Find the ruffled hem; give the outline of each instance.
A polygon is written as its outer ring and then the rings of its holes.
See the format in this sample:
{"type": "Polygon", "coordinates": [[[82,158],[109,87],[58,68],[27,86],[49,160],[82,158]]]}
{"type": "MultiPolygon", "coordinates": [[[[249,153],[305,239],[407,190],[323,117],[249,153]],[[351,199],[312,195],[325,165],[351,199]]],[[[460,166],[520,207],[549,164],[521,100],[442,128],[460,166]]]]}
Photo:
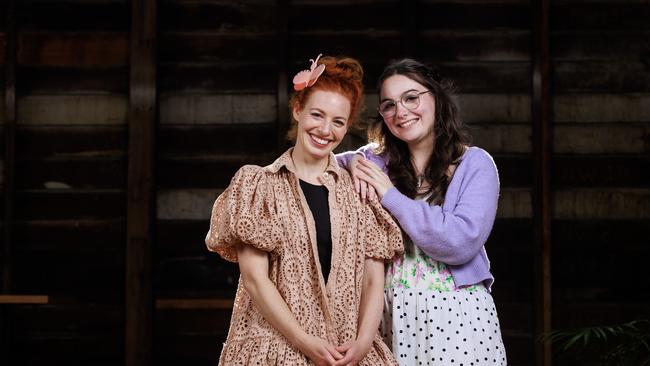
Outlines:
{"type": "MultiPolygon", "coordinates": [[[[306,356],[289,344],[285,339],[272,337],[258,337],[256,338],[248,338],[238,341],[226,341],[222,350],[219,362],[219,366],[242,365],[314,365],[306,356]]],[[[386,344],[381,339],[378,335],[373,342],[373,345],[370,351],[359,363],[360,366],[373,366],[382,365],[399,366],[386,344]]]]}
{"type": "Polygon", "coordinates": [[[312,365],[312,363],[301,353],[288,343],[285,339],[274,337],[259,337],[255,338],[248,338],[238,341],[227,340],[223,347],[219,362],[219,366],[242,365],[312,365]]]}

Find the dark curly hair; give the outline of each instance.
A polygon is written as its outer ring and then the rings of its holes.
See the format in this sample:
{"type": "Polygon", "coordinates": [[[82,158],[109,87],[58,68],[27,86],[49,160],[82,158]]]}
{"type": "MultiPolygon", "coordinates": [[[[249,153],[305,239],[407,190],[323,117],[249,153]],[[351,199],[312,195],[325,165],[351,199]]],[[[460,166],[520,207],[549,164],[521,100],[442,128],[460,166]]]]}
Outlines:
{"type": "Polygon", "coordinates": [[[430,187],[426,192],[417,192],[417,175],[411,161],[411,157],[407,144],[392,135],[380,115],[376,116],[371,123],[369,131],[369,140],[378,144],[376,153],[388,155],[387,164],[388,174],[392,181],[400,192],[411,198],[415,198],[418,193],[428,195],[428,203],[442,204],[449,184],[448,170],[450,166],[456,164],[471,141],[469,134],[460,117],[459,109],[454,99],[455,88],[451,80],[443,80],[436,70],[418,61],[407,58],[391,62],[383,71],[378,80],[378,90],[381,90],[384,81],[394,75],[402,75],[419,83],[431,91],[435,101],[435,114],[433,132],[433,149],[426,168],[423,174],[430,187]]]}

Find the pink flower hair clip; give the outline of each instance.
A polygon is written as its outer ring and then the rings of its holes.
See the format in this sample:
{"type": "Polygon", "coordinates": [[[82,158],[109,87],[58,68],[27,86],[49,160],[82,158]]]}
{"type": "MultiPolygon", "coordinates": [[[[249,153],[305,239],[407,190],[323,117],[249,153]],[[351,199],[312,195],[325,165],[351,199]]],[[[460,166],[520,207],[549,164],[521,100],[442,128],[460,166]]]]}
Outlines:
{"type": "Polygon", "coordinates": [[[304,70],[299,72],[294,76],[293,81],[295,91],[299,91],[307,87],[312,87],[323,72],[324,72],[325,68],[325,64],[318,65],[318,61],[322,54],[319,54],[316,60],[310,59],[311,63],[310,70],[304,70]]]}

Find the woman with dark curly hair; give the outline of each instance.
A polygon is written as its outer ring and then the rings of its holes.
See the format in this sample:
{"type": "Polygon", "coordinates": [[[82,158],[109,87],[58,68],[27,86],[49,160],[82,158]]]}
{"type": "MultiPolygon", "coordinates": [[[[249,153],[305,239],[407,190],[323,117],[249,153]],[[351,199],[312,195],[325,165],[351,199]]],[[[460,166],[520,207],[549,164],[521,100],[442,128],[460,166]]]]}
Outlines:
{"type": "Polygon", "coordinates": [[[238,262],[241,276],[235,299],[229,332],[221,354],[219,365],[395,365],[396,361],[378,333],[382,310],[383,273],[384,263],[403,250],[400,229],[377,201],[364,204],[356,193],[350,174],[338,166],[332,151],[339,144],[354,121],[363,103],[363,70],[358,61],[350,58],[323,57],[312,61],[311,68],[297,74],[293,80],[295,89],[290,102],[293,120],[291,135],[296,144],[267,167],[249,165],[242,167],[233,178],[229,186],[216,200],[206,241],[208,248],[230,261],[238,262]]]}
{"type": "Polygon", "coordinates": [[[443,79],[431,68],[413,59],[403,59],[387,65],[378,82],[380,101],[377,118],[369,133],[372,143],[354,152],[340,154],[337,159],[353,173],[357,189],[362,196],[378,194],[382,204],[400,224],[404,234],[405,252],[394,259],[385,273],[385,304],[382,334],[401,365],[459,365],[506,364],[506,356],[502,341],[497,314],[490,292],[493,279],[484,245],[491,231],[496,214],[499,191],[498,173],[492,157],[484,150],[471,145],[454,99],[452,83],[443,79]]]}

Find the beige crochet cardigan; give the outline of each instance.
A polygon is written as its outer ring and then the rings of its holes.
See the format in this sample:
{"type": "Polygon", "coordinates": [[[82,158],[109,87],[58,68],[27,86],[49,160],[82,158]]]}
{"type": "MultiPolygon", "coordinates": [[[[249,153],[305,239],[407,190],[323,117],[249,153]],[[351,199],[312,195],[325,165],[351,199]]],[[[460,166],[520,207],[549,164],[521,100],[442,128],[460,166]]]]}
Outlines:
{"type": "MultiPolygon", "coordinates": [[[[299,323],[307,333],[320,337],[336,346],[356,338],[365,258],[378,258],[386,261],[403,251],[401,230],[378,202],[363,204],[354,189],[350,174],[337,166],[333,153],[320,181],[328,188],[332,239],[332,258],[330,275],[326,287],[318,258],[314,221],[296,176],[290,149],[269,166],[263,167],[248,165],[241,168],[233,178],[229,186],[215,201],[206,242],[208,248],[230,261],[237,262],[236,244],[244,243],[269,252],[269,276],[299,323]]],[[[269,324],[257,310],[249,295],[240,283],[236,295],[228,336],[220,358],[219,365],[307,365],[312,363],[282,335],[269,324]]],[[[359,365],[398,365],[390,351],[377,333],[370,351],[359,365]]]]}

